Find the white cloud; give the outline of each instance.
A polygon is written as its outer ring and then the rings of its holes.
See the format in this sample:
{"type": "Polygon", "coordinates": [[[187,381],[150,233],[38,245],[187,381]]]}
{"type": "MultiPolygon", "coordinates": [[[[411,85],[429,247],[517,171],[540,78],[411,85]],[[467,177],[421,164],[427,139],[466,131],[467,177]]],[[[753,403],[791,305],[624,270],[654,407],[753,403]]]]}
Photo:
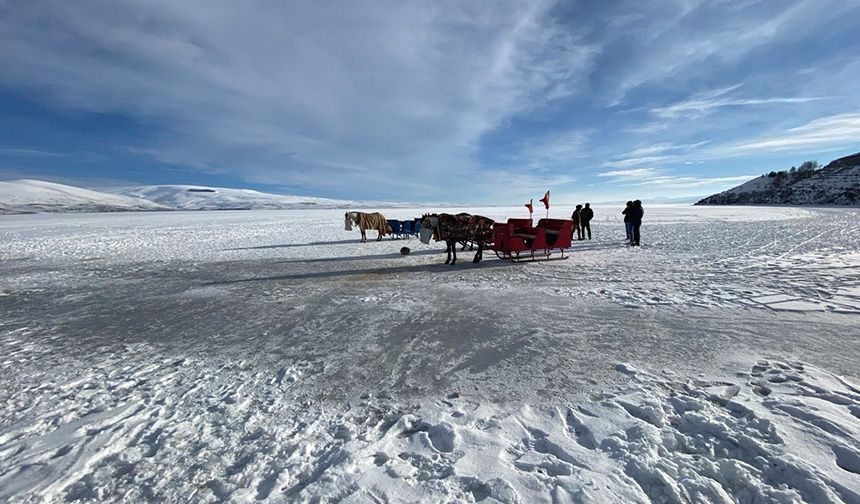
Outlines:
{"type": "Polygon", "coordinates": [[[636,158],[640,156],[685,152],[691,151],[708,144],[712,143],[711,139],[697,142],[684,144],[664,143],[657,143],[640,147],[621,156],[623,158],[636,158]]]}
{"type": "Polygon", "coordinates": [[[4,62],[0,85],[44,93],[59,107],[123,114],[159,127],[161,134],[134,147],[159,159],[202,170],[228,172],[250,181],[342,191],[357,186],[403,188],[402,181],[425,180],[418,190],[446,193],[452,185],[474,185],[479,167],[471,160],[480,137],[516,115],[529,112],[577,91],[587,74],[597,49],[581,41],[573,30],[556,25],[549,13],[554,4],[548,0],[484,5],[456,2],[375,2],[371,4],[300,2],[259,5],[203,1],[124,3],[95,0],[71,4],[57,0],[0,7],[0,58],[4,62]]]}
{"type": "Polygon", "coordinates": [[[536,139],[526,140],[519,145],[512,163],[538,170],[551,169],[569,165],[582,158],[587,157],[587,148],[589,140],[589,131],[566,131],[536,139]]]}
{"type": "Polygon", "coordinates": [[[60,158],[65,157],[69,154],[55,152],[42,149],[24,148],[9,146],[0,146],[0,155],[19,157],[53,158],[60,158]]]}
{"type": "Polygon", "coordinates": [[[630,185],[658,187],[662,189],[681,189],[720,186],[730,187],[751,180],[757,176],[748,175],[721,177],[701,177],[679,176],[671,176],[665,175],[641,180],[630,185]]]}
{"type": "Polygon", "coordinates": [[[702,141],[684,144],[666,143],[657,143],[645,145],[623,154],[617,156],[601,164],[605,167],[613,167],[622,168],[633,167],[650,164],[671,162],[677,160],[683,155],[711,143],[711,139],[702,141]]]}
{"type": "Polygon", "coordinates": [[[667,174],[656,168],[639,168],[637,169],[608,171],[597,175],[601,177],[608,177],[624,186],[639,186],[669,190],[732,185],[749,180],[755,177],[746,175],[723,177],[710,177],[678,176],[667,174]]]}
{"type": "Polygon", "coordinates": [[[713,150],[712,155],[726,157],[750,154],[795,151],[803,152],[818,148],[826,148],[844,146],[855,146],[860,144],[860,113],[849,113],[819,118],[800,126],[789,129],[781,134],[768,136],[751,141],[726,145],[713,150]]]}
{"type": "Polygon", "coordinates": [[[627,167],[640,166],[644,164],[649,164],[662,162],[670,159],[670,156],[647,156],[627,158],[612,160],[604,162],[601,166],[608,167],[614,167],[623,168],[627,167]]]}
{"type": "Polygon", "coordinates": [[[638,169],[620,170],[616,170],[599,173],[598,176],[603,177],[609,177],[620,180],[633,180],[652,177],[657,175],[657,170],[653,168],[636,168],[638,169]]]}
{"type": "Polygon", "coordinates": [[[698,72],[703,65],[730,64],[740,61],[751,52],[784,39],[816,36],[815,32],[830,21],[846,15],[852,15],[857,3],[840,0],[820,0],[816,2],[782,2],[770,4],[766,19],[748,9],[754,5],[728,2],[711,2],[704,0],[676,1],[635,1],[625,6],[632,14],[622,17],[611,31],[621,37],[636,37],[635,57],[630,60],[616,80],[617,84],[608,87],[607,103],[616,105],[624,101],[631,91],[645,85],[669,81],[698,72]],[[713,16],[720,16],[718,22],[713,16]]]}
{"type": "Polygon", "coordinates": [[[662,119],[676,119],[681,117],[689,119],[701,117],[721,108],[782,104],[797,104],[832,99],[834,97],[780,97],[758,98],[742,98],[725,96],[730,92],[740,87],[740,84],[726,88],[704,92],[695,95],[691,98],[668,106],[654,108],[649,112],[662,119]]]}

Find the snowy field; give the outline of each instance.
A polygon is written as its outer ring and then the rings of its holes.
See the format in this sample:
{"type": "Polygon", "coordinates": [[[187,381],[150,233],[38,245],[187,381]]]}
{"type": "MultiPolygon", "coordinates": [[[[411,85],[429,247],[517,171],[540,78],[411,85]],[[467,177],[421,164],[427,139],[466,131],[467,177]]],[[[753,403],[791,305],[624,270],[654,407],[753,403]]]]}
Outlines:
{"type": "MultiPolygon", "coordinates": [[[[421,245],[417,240],[358,243],[358,233],[343,231],[343,210],[0,215],[0,502],[217,502],[815,502],[860,502],[860,209],[647,206],[641,249],[624,246],[620,208],[597,208],[592,242],[577,242],[568,261],[511,265],[487,253],[479,266],[463,251],[458,266],[444,266],[444,247],[421,245]]],[[[522,217],[523,208],[469,209],[493,218],[522,217]]],[[[421,210],[386,210],[388,218],[413,218],[421,210]]],[[[570,209],[553,209],[553,216],[569,215],[570,209]]]]}

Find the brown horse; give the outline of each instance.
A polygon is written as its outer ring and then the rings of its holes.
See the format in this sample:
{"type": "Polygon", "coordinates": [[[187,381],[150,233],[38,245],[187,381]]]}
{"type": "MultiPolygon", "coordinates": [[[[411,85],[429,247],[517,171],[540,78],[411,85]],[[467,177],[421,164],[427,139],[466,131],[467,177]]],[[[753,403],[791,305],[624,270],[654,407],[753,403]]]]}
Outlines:
{"type": "Polygon", "coordinates": [[[493,240],[493,220],[482,216],[463,213],[457,215],[447,214],[425,214],[422,219],[421,241],[427,244],[431,237],[436,241],[445,241],[447,246],[446,250],[447,256],[445,264],[456,265],[456,243],[471,242],[477,245],[478,249],[473,259],[474,264],[482,261],[483,249],[493,240]]]}
{"type": "Polygon", "coordinates": [[[366,234],[366,230],[370,229],[378,231],[378,236],[377,241],[381,241],[384,235],[393,233],[391,229],[382,213],[376,212],[372,213],[358,212],[345,212],[345,229],[351,231],[353,225],[359,226],[361,234],[361,243],[367,242],[366,234]]]}

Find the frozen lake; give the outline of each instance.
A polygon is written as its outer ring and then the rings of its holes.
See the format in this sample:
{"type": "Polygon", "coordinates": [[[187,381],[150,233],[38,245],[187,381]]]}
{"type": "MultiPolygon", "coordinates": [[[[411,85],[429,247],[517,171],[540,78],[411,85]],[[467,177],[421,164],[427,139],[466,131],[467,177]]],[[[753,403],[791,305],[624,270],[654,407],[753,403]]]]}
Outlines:
{"type": "MultiPolygon", "coordinates": [[[[342,210],[207,212],[0,216],[0,343],[4,349],[0,366],[0,500],[77,500],[322,501],[601,502],[698,501],[860,502],[860,390],[860,277],[860,209],[828,209],[647,206],[641,249],[625,247],[621,208],[595,208],[594,240],[575,243],[570,260],[512,265],[487,253],[477,266],[465,251],[455,267],[444,265],[444,246],[401,240],[358,243],[358,232],[344,232],[342,210]]],[[[523,216],[523,208],[464,209],[499,220],[523,216]]],[[[413,218],[422,210],[386,210],[388,218],[413,218]]],[[[569,208],[553,208],[552,217],[569,216],[569,208]]]]}

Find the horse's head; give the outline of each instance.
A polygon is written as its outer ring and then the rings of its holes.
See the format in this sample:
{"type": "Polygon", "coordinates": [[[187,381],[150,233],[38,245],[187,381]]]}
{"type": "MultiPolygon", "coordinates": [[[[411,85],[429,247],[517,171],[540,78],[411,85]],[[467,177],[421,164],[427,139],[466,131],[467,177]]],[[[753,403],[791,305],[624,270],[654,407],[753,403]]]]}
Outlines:
{"type": "Polygon", "coordinates": [[[419,238],[422,243],[429,244],[434,235],[438,236],[438,214],[423,214],[421,221],[421,228],[419,232],[419,238]]]}
{"type": "Polygon", "coordinates": [[[353,223],[357,224],[357,212],[345,212],[345,231],[352,231],[353,223]]]}

